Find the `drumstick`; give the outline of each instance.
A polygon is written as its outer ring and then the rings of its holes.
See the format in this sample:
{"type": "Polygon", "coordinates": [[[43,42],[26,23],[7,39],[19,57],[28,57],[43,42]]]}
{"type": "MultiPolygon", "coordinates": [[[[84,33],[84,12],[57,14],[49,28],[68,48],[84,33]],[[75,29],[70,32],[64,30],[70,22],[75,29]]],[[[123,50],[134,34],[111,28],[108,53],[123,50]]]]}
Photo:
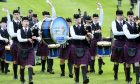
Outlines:
{"type": "Polygon", "coordinates": [[[99,5],[98,7],[99,0],[96,1],[97,6],[97,10],[99,10],[99,5]]]}

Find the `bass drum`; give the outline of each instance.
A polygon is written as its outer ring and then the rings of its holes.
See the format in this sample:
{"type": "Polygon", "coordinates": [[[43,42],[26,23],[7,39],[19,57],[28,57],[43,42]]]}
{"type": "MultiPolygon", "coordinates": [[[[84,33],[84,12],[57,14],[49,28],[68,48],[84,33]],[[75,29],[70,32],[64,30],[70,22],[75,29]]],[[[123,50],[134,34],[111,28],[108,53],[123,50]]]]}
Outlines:
{"type": "Polygon", "coordinates": [[[65,19],[61,17],[59,17],[55,19],[52,21],[46,21],[48,20],[43,21],[42,26],[42,30],[41,28],[42,32],[42,39],[48,44],[62,44],[66,42],[67,41],[67,37],[69,32],[69,28],[67,23],[65,19]]]}

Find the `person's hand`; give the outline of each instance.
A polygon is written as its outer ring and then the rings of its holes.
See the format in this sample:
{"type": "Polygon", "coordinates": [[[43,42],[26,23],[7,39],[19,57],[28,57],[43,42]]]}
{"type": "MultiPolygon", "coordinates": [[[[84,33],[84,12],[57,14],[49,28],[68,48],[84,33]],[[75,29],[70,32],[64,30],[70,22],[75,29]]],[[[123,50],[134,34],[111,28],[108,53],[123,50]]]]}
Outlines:
{"type": "Polygon", "coordinates": [[[87,33],[87,35],[91,40],[93,38],[91,33],[87,33]]]}
{"type": "Polygon", "coordinates": [[[101,30],[97,30],[94,32],[98,33],[101,33],[101,30]]]}
{"type": "Polygon", "coordinates": [[[86,36],[85,39],[89,42],[90,41],[89,37],[86,36]]]}
{"type": "Polygon", "coordinates": [[[37,39],[37,37],[36,36],[32,36],[32,39],[37,39]]]}
{"type": "Polygon", "coordinates": [[[4,40],[7,44],[8,40],[6,37],[4,40]]]}
{"type": "Polygon", "coordinates": [[[31,43],[33,43],[32,39],[29,38],[28,41],[31,43]]]}
{"type": "Polygon", "coordinates": [[[50,0],[46,0],[46,3],[51,4],[50,0]]]}
{"type": "Polygon", "coordinates": [[[100,7],[102,7],[101,3],[97,2],[96,4],[100,7]]]}

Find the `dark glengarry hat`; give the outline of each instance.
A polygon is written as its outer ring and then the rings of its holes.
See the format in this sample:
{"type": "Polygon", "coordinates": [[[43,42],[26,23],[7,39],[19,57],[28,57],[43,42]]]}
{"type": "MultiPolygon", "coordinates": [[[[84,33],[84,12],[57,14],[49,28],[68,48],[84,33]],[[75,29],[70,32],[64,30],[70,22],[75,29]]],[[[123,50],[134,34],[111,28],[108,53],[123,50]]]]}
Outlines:
{"type": "Polygon", "coordinates": [[[79,14],[75,14],[73,15],[74,19],[76,19],[80,18],[80,15],[79,14]]]}
{"type": "Polygon", "coordinates": [[[30,10],[27,11],[30,13],[32,13],[34,11],[30,9],[30,10]]]}
{"type": "Polygon", "coordinates": [[[66,18],[67,23],[68,22],[72,22],[71,18],[66,18]]]}
{"type": "Polygon", "coordinates": [[[29,18],[28,17],[24,17],[23,16],[22,21],[27,20],[29,21],[29,18]]]}
{"type": "Polygon", "coordinates": [[[116,13],[116,15],[123,15],[123,11],[121,10],[117,10],[116,13]]]}
{"type": "Polygon", "coordinates": [[[13,10],[13,15],[15,13],[19,13],[20,15],[20,11],[18,10],[13,10]]]}
{"type": "Polygon", "coordinates": [[[99,17],[99,15],[95,13],[93,15],[93,19],[95,17],[99,17]]]}
{"type": "Polygon", "coordinates": [[[127,13],[127,17],[129,15],[134,15],[133,11],[128,11],[127,13]]]}
{"type": "Polygon", "coordinates": [[[37,17],[37,14],[33,14],[33,17],[37,17]]]}
{"type": "Polygon", "coordinates": [[[47,11],[43,11],[42,13],[43,17],[45,15],[49,15],[51,14],[47,11]]]}
{"type": "Polygon", "coordinates": [[[2,17],[1,19],[1,23],[4,22],[2,23],[7,23],[7,17],[2,17]]]}
{"type": "Polygon", "coordinates": [[[89,15],[85,17],[85,20],[91,20],[91,15],[90,17],[89,15]]]}

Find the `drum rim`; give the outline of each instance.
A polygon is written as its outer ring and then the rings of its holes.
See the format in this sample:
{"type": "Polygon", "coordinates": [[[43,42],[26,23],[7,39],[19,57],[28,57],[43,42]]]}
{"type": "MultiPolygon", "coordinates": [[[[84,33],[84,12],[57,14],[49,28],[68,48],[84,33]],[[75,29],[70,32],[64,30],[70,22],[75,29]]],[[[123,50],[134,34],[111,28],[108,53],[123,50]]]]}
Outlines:
{"type": "Polygon", "coordinates": [[[99,41],[98,43],[97,41],[97,46],[111,46],[111,42],[107,41],[99,41]],[[106,42],[108,44],[102,44],[99,42],[106,42]]]}
{"type": "MultiPolygon", "coordinates": [[[[51,39],[49,38],[43,38],[42,35],[42,27],[43,23],[42,21],[41,28],[41,36],[43,41],[48,44],[46,41],[43,40],[46,40],[51,39]]],[[[50,30],[51,23],[54,21],[50,20],[49,22],[50,22],[48,30],[49,29],[50,30]]],[[[46,17],[45,21],[47,19],[46,17]]],[[[51,37],[51,34],[50,35],[51,37]]],[[[54,41],[54,40],[53,39],[53,41],[54,41]]]]}
{"type": "MultiPolygon", "coordinates": [[[[63,19],[65,22],[68,28],[68,25],[66,21],[63,17],[58,17],[56,18],[51,22],[50,29],[50,34],[52,35],[50,35],[53,41],[58,44],[63,44],[68,40],[65,40],[65,41],[61,43],[57,43],[57,42],[54,38],[51,30],[52,28],[52,26],[55,20],[59,18],[63,19]]],[[[69,33],[69,30],[68,31],[69,33]]]]}

